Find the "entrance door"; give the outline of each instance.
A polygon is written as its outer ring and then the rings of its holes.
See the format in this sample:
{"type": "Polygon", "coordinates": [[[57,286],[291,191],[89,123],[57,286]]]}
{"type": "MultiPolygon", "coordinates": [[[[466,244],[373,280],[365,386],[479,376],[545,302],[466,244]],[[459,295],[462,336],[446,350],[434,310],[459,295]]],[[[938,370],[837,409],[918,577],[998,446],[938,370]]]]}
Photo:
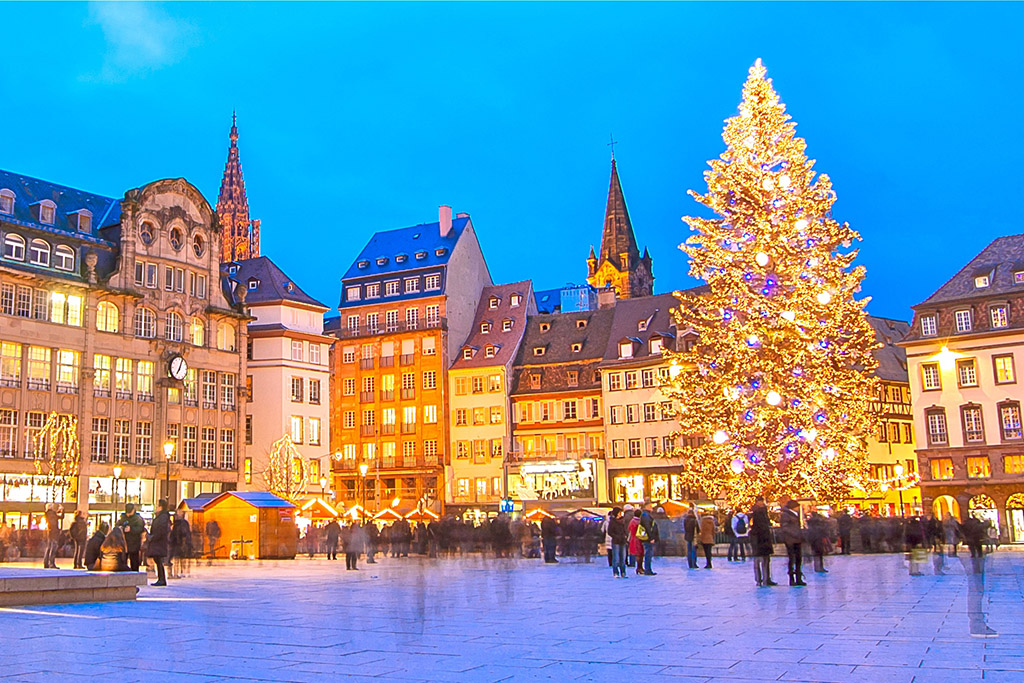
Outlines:
{"type": "Polygon", "coordinates": [[[1009,523],[1010,541],[1014,543],[1024,543],[1024,510],[1020,509],[1012,509],[1008,511],[1009,523]]]}

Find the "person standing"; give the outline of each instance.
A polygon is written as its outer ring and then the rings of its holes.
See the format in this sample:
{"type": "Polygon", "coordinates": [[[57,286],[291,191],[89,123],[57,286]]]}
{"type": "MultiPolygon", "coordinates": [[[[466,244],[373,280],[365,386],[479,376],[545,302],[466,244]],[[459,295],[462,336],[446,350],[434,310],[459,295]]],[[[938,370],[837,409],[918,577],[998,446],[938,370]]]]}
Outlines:
{"type": "Polygon", "coordinates": [[[341,529],[339,524],[336,519],[332,519],[325,528],[326,534],[326,551],[328,560],[336,560],[338,543],[339,543],[341,529]]]}
{"type": "Polygon", "coordinates": [[[642,548],[643,560],[643,574],[647,576],[652,576],[656,575],[652,568],[655,544],[659,542],[660,539],[658,526],[649,511],[643,510],[640,519],[640,525],[639,529],[643,530],[642,548]]]}
{"type": "Polygon", "coordinates": [[[55,563],[61,532],[61,526],[63,515],[63,511],[62,507],[56,506],[52,503],[46,503],[44,515],[47,524],[46,543],[44,553],[44,568],[49,568],[58,569],[55,563]]]}
{"type": "Polygon", "coordinates": [[[552,516],[545,516],[541,522],[541,534],[544,558],[544,563],[557,563],[556,555],[558,524],[557,520],[552,516]]]}
{"type": "Polygon", "coordinates": [[[969,550],[971,558],[984,558],[983,544],[986,534],[985,528],[981,521],[972,515],[968,515],[965,520],[960,529],[963,540],[969,550]]]}
{"type": "Polygon", "coordinates": [[[166,499],[159,499],[158,508],[150,528],[147,547],[147,554],[154,562],[158,580],[150,585],[157,586],[167,586],[166,580],[164,560],[169,555],[170,517],[168,511],[168,504],[166,499]]]}
{"type": "Polygon", "coordinates": [[[807,533],[813,554],[813,565],[815,573],[827,573],[828,571],[824,565],[824,555],[829,551],[830,541],[828,532],[827,521],[821,514],[816,511],[809,517],[807,528],[807,533]]]}
{"type": "Polygon", "coordinates": [[[84,559],[87,540],[87,522],[84,513],[80,510],[75,512],[74,520],[69,530],[69,534],[75,546],[74,561],[74,569],[85,569],[85,564],[84,559]]]}
{"type": "MultiPolygon", "coordinates": [[[[714,537],[717,525],[713,513],[709,513],[702,516],[699,523],[699,540],[702,547],[705,558],[705,564],[703,568],[708,570],[712,569],[712,553],[714,542],[714,537]]],[[[695,564],[697,559],[694,559],[695,564]]]]}
{"type": "Polygon", "coordinates": [[[844,508],[838,517],[838,527],[841,549],[841,554],[847,555],[851,554],[851,545],[852,519],[847,509],[844,508]]]}
{"type": "Polygon", "coordinates": [[[643,550],[642,539],[638,537],[638,529],[640,529],[642,511],[641,507],[634,510],[633,518],[631,519],[627,528],[628,538],[628,546],[630,554],[635,558],[635,574],[640,575],[644,574],[643,563],[643,550]]]}
{"type": "Polygon", "coordinates": [[[613,507],[608,516],[606,532],[611,544],[611,564],[613,571],[613,576],[617,578],[627,578],[626,572],[625,559],[627,539],[627,531],[625,523],[622,517],[622,510],[618,507],[613,507]]]}
{"type": "Polygon", "coordinates": [[[613,543],[611,535],[609,533],[609,526],[613,518],[613,513],[617,511],[621,514],[621,509],[615,506],[610,513],[604,519],[601,526],[601,531],[604,538],[604,543],[608,559],[609,566],[614,568],[614,563],[612,553],[612,549],[613,543]]]}
{"type": "Polygon", "coordinates": [[[684,538],[687,548],[687,560],[689,569],[694,569],[698,568],[697,561],[697,550],[696,546],[699,524],[693,504],[691,503],[690,509],[684,520],[684,538]]]}
{"type": "Polygon", "coordinates": [[[209,548],[208,555],[208,559],[214,559],[220,547],[219,542],[221,535],[221,531],[218,522],[214,519],[210,519],[205,525],[205,532],[209,548]]]}
{"type": "Polygon", "coordinates": [[[192,533],[190,525],[183,511],[179,510],[176,513],[171,530],[169,548],[170,552],[169,557],[168,568],[172,577],[182,578],[190,574],[190,562],[192,555],[192,533]]]}
{"type": "Polygon", "coordinates": [[[763,496],[757,496],[750,516],[751,526],[752,553],[754,557],[754,568],[755,580],[758,586],[774,586],[778,584],[771,579],[770,561],[773,551],[773,535],[771,523],[763,496]]]}
{"type": "Polygon", "coordinates": [[[366,531],[366,548],[367,564],[376,564],[375,555],[377,551],[379,537],[379,529],[372,520],[365,525],[366,531]]]}
{"type": "Polygon", "coordinates": [[[346,570],[358,570],[357,563],[360,553],[363,552],[365,541],[365,533],[361,527],[357,522],[353,522],[349,536],[344,549],[346,557],[346,570]]]}
{"type": "Polygon", "coordinates": [[[788,561],[788,570],[790,586],[806,586],[802,572],[802,552],[803,534],[799,512],[799,502],[791,498],[782,509],[780,521],[780,532],[787,549],[788,561]]]}
{"type": "Polygon", "coordinates": [[[733,516],[731,522],[731,526],[733,534],[733,539],[736,544],[737,550],[733,554],[734,561],[741,561],[745,562],[749,551],[750,537],[750,521],[748,515],[741,510],[737,510],[733,516]]]}
{"type": "Polygon", "coordinates": [[[135,509],[134,504],[128,503],[125,507],[125,512],[119,521],[118,525],[123,531],[127,549],[127,560],[131,571],[138,571],[141,563],[141,554],[142,536],[145,531],[145,522],[135,509]]]}

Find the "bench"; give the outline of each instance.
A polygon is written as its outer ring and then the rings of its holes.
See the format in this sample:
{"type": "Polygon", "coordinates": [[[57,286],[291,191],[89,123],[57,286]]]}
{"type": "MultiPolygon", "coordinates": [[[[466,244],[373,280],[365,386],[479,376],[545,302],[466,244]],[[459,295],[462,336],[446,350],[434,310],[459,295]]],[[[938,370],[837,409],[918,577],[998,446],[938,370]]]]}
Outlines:
{"type": "Polygon", "coordinates": [[[27,566],[9,566],[0,566],[0,606],[18,606],[52,604],[135,600],[139,587],[147,584],[146,572],[88,572],[80,570],[53,570],[27,566]]]}

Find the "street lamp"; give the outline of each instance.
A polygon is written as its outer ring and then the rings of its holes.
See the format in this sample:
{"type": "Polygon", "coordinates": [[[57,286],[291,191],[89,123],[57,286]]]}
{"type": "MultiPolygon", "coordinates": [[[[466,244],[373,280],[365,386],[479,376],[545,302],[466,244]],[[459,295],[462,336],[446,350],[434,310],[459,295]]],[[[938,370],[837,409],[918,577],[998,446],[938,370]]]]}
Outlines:
{"type": "Polygon", "coordinates": [[[366,477],[368,470],[368,464],[364,462],[359,465],[359,469],[362,479],[362,488],[361,519],[365,517],[366,489],[366,477]]]}
{"type": "Polygon", "coordinates": [[[170,505],[171,498],[170,493],[170,468],[172,456],[175,448],[175,443],[172,441],[168,441],[163,444],[163,448],[166,464],[166,474],[165,495],[168,501],[168,505],[170,505]]]}
{"type": "Polygon", "coordinates": [[[902,478],[905,470],[903,464],[895,464],[894,470],[896,477],[896,483],[899,494],[901,519],[905,516],[902,490],[902,478]]]}
{"type": "Polygon", "coordinates": [[[325,492],[326,488],[327,480],[326,476],[321,476],[319,480],[322,492],[322,500],[325,496],[325,492]]]}
{"type": "Polygon", "coordinates": [[[118,480],[120,479],[123,469],[119,466],[115,466],[113,469],[113,507],[114,509],[112,517],[112,522],[116,525],[117,517],[117,506],[118,484],[118,480]]]}

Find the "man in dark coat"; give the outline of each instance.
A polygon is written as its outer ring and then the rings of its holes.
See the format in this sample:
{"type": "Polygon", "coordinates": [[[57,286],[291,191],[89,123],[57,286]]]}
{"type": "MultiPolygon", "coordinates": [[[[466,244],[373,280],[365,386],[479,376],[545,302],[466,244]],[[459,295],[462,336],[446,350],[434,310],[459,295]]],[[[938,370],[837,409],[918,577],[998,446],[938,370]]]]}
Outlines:
{"type": "Polygon", "coordinates": [[[101,548],[106,537],[110,530],[108,522],[101,522],[97,530],[87,542],[84,555],[84,567],[90,571],[98,569],[97,565],[101,555],[101,548]]]}
{"type": "Polygon", "coordinates": [[[44,568],[57,568],[55,561],[58,549],[61,532],[61,526],[63,515],[63,508],[47,502],[44,515],[47,524],[46,543],[44,553],[44,568]]]}
{"type": "Polygon", "coordinates": [[[377,552],[380,534],[376,524],[371,521],[365,525],[366,535],[366,546],[365,551],[368,565],[376,563],[375,556],[377,552]]]}
{"type": "Polygon", "coordinates": [[[117,525],[123,529],[127,546],[127,559],[131,571],[138,571],[140,567],[142,536],[145,531],[145,522],[135,509],[134,504],[128,503],[125,507],[125,511],[117,525]]]}
{"type": "Polygon", "coordinates": [[[788,570],[790,586],[806,586],[802,572],[802,546],[804,538],[799,512],[799,502],[791,498],[782,509],[780,520],[780,532],[787,549],[788,559],[788,570]]]}
{"type": "Polygon", "coordinates": [[[960,528],[961,534],[965,543],[969,549],[971,558],[984,558],[983,546],[983,542],[986,536],[986,530],[982,522],[972,515],[968,515],[960,528]]]}
{"type": "Polygon", "coordinates": [[[541,526],[541,534],[545,563],[557,563],[556,554],[558,527],[558,521],[552,516],[550,517],[546,516],[542,519],[541,526]]]}
{"type": "Polygon", "coordinates": [[[357,563],[360,553],[363,552],[365,544],[365,533],[361,526],[357,523],[353,522],[349,534],[345,540],[345,545],[344,549],[346,558],[346,570],[358,570],[357,563]]]}
{"type": "Polygon", "coordinates": [[[205,532],[209,548],[208,558],[212,559],[214,558],[219,547],[219,540],[221,535],[221,531],[216,520],[212,519],[205,524],[205,532]]]}
{"type": "Polygon", "coordinates": [[[84,513],[80,510],[75,513],[74,520],[69,530],[69,534],[75,546],[74,563],[74,568],[79,569],[85,568],[84,558],[87,539],[87,522],[84,513]]]}
{"type": "Polygon", "coordinates": [[[838,529],[840,540],[842,554],[851,554],[851,535],[853,523],[848,511],[845,508],[838,517],[838,529]]]}
{"type": "Polygon", "coordinates": [[[778,584],[771,579],[770,570],[770,559],[773,552],[773,539],[771,523],[763,495],[755,498],[755,504],[750,514],[751,521],[750,530],[750,536],[752,544],[752,553],[754,557],[754,567],[755,579],[758,586],[773,586],[778,584]]]}
{"type": "Polygon", "coordinates": [[[325,528],[327,543],[327,560],[336,560],[337,554],[337,549],[341,531],[339,523],[335,520],[331,520],[325,528]]]}
{"type": "Polygon", "coordinates": [[[697,558],[697,546],[696,537],[698,533],[698,520],[692,502],[690,509],[687,515],[684,519],[684,537],[687,547],[687,559],[689,569],[698,569],[697,558]]]}
{"type": "Polygon", "coordinates": [[[164,565],[164,559],[169,555],[170,517],[167,509],[168,504],[166,499],[159,499],[157,513],[151,525],[148,540],[147,552],[154,562],[157,574],[157,581],[151,585],[155,586],[167,586],[164,565]]]}

